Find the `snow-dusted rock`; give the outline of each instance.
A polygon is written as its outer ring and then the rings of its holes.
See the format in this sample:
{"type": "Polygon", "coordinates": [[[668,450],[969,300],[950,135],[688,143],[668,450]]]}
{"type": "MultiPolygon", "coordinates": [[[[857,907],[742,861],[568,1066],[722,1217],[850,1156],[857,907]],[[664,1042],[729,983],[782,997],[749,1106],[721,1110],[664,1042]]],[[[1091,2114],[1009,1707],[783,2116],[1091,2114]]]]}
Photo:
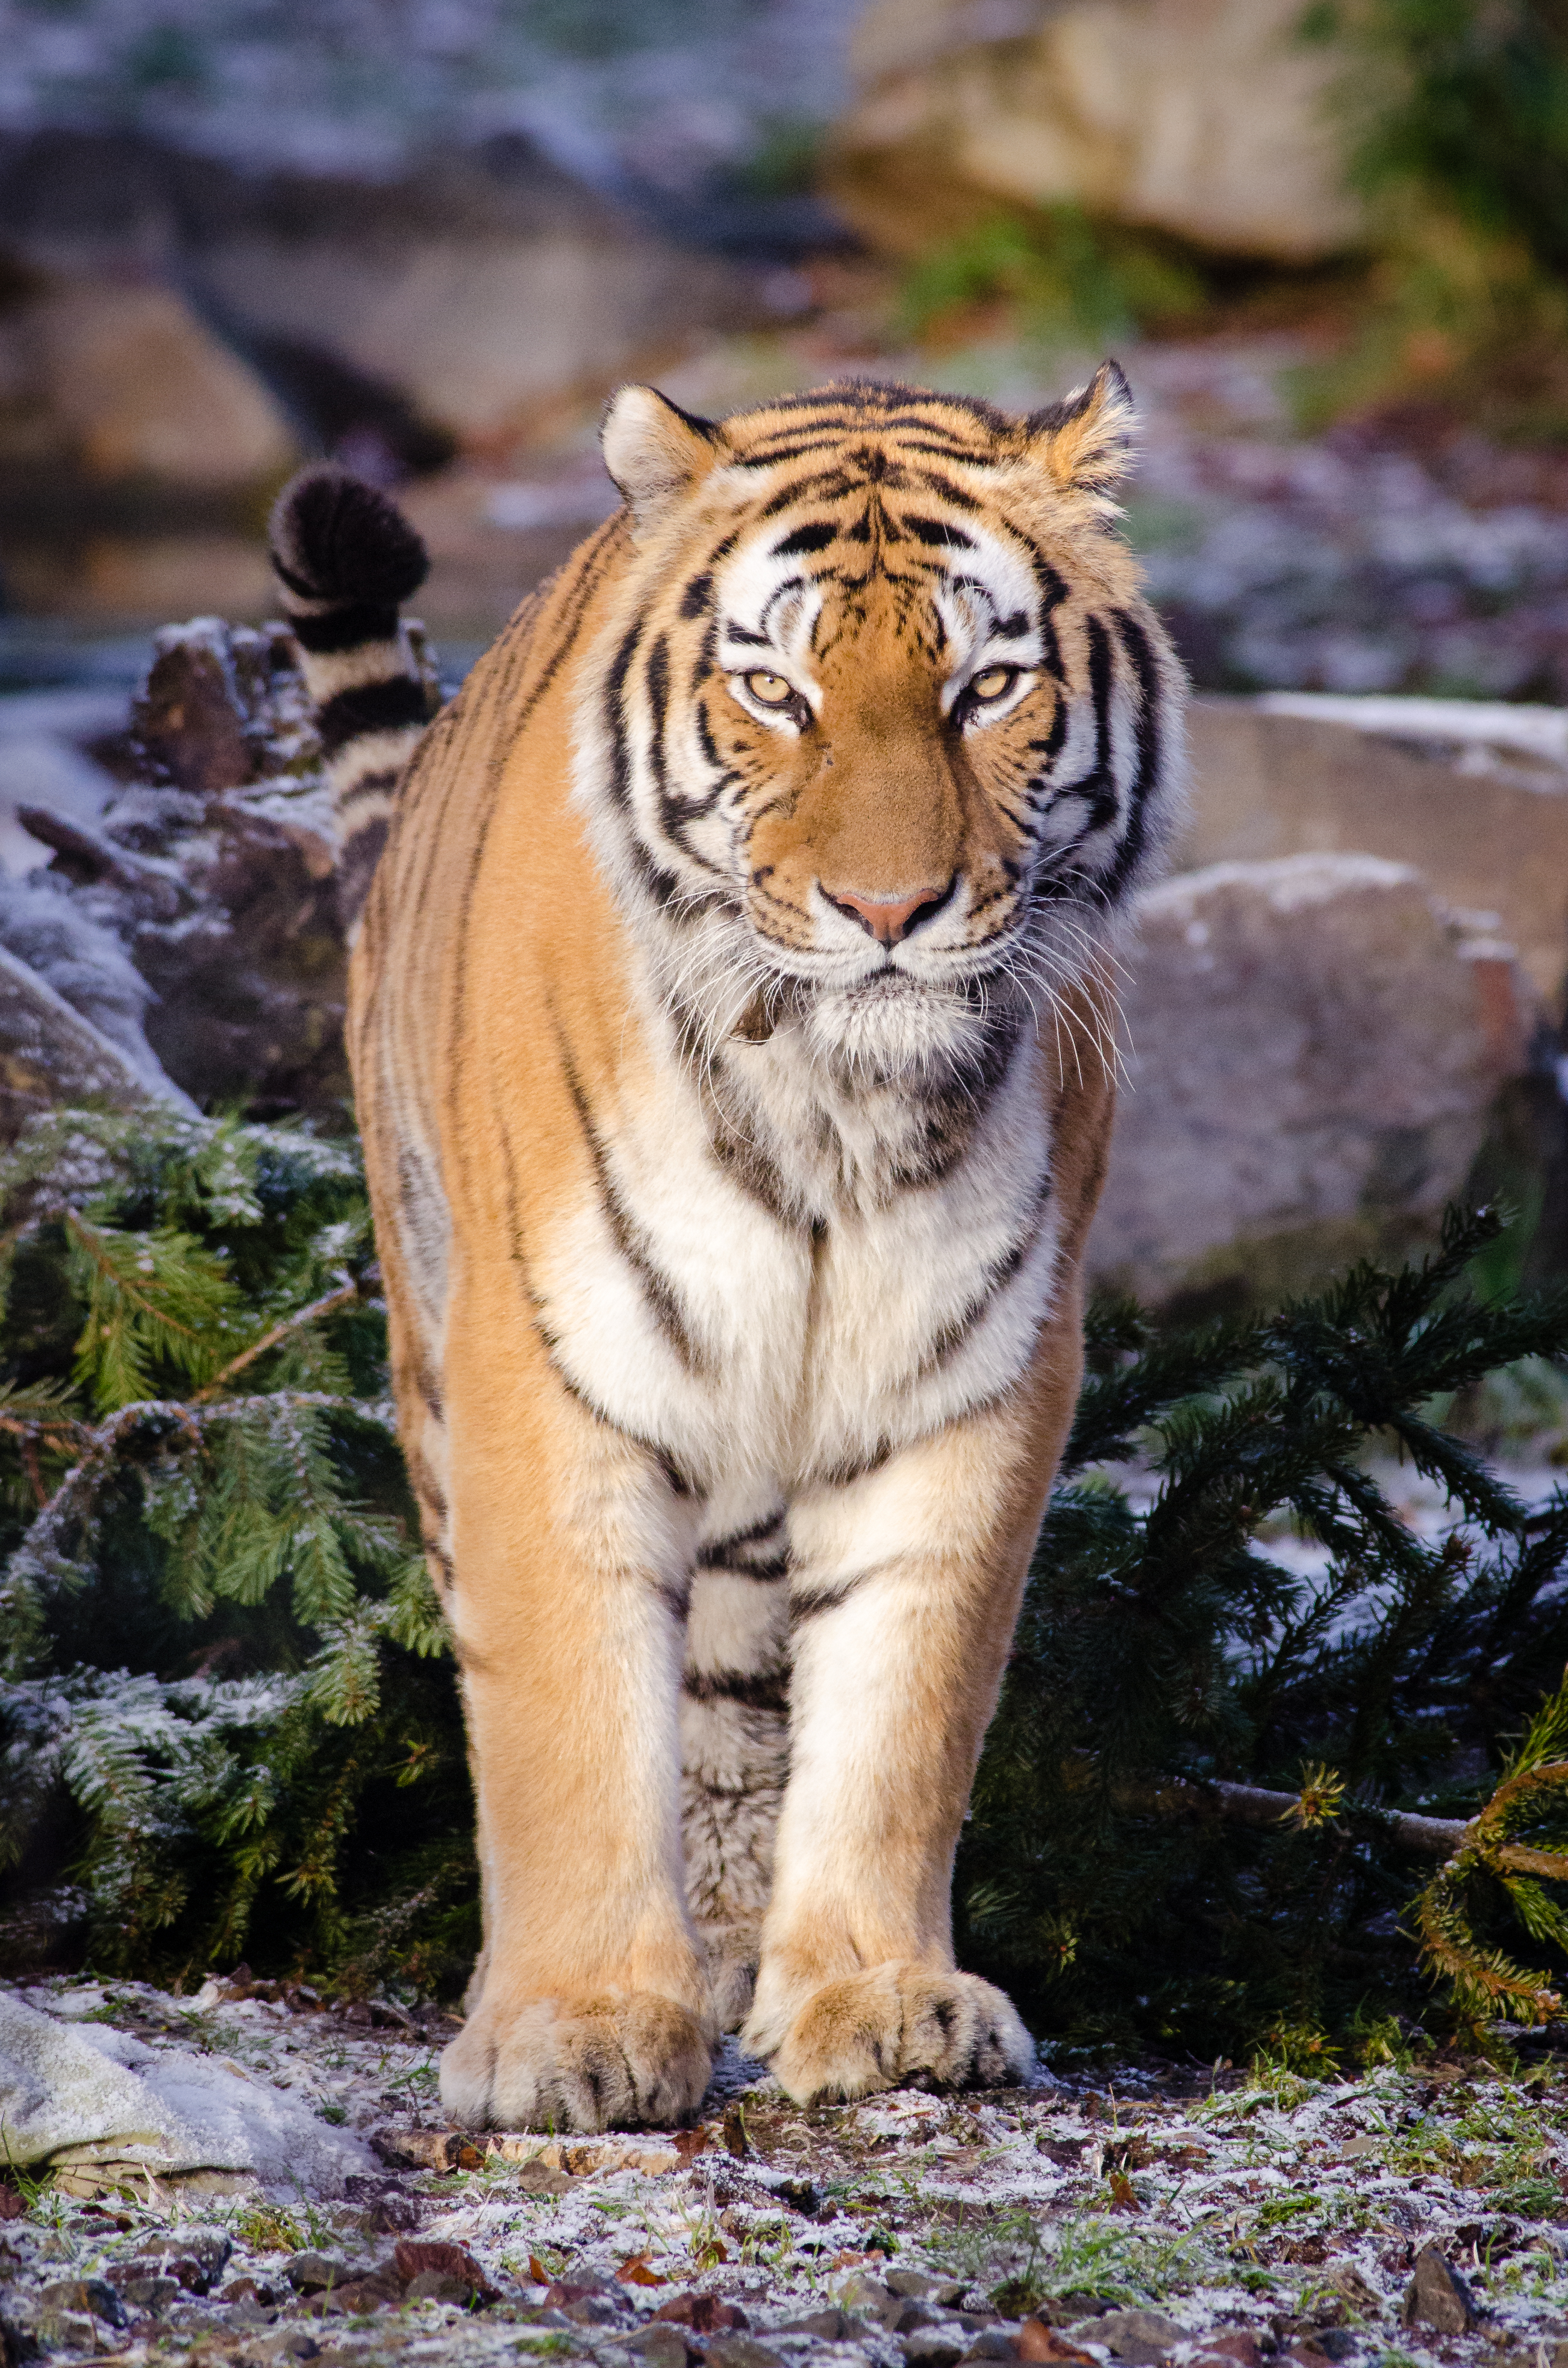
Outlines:
{"type": "Polygon", "coordinates": [[[232,2064],[174,2046],[156,2047],[104,2023],[62,2021],[0,1989],[0,2149],[14,2165],[61,2169],[109,2163],[135,2165],[157,2177],[205,2170],[254,2173],[265,2188],[339,2196],[347,2177],[375,2169],[375,2158],[358,2138],[324,2123],[301,2102],[232,2064]]]}

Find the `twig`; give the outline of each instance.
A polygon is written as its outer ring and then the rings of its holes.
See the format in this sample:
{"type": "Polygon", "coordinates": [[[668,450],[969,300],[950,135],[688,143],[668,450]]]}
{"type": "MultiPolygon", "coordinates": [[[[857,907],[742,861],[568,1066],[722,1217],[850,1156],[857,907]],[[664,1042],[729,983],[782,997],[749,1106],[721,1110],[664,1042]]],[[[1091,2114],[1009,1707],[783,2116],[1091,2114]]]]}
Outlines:
{"type": "Polygon", "coordinates": [[[190,1405],[204,1404],[222,1391],[230,1379],[293,1331],[320,1319],[360,1295],[359,1282],[350,1280],[309,1305],[280,1320],[251,1346],[233,1358],[209,1383],[192,1395],[190,1405]]]}
{"type": "MultiPolygon", "coordinates": [[[[1300,1812],[1300,1794],[1222,1782],[1201,1785],[1177,1781],[1158,1788],[1147,1795],[1147,1804],[1170,1815],[1210,1809],[1237,1821],[1260,1826],[1276,1826],[1300,1812]]],[[[1414,1813],[1387,1812],[1361,1803],[1346,1803],[1346,1808],[1375,1817],[1393,1838],[1415,1853],[1448,1860],[1471,1830],[1471,1819],[1429,1817],[1414,1813]]]]}

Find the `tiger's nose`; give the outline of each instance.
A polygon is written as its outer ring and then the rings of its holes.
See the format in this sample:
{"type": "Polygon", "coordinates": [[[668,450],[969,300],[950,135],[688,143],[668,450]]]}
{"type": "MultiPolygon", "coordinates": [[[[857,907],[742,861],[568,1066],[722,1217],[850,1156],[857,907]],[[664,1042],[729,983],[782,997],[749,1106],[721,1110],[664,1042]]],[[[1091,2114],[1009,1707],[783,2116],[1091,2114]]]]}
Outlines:
{"type": "Polygon", "coordinates": [[[903,896],[882,897],[861,894],[846,890],[831,891],[822,882],[822,894],[831,905],[857,921],[881,944],[892,946],[908,936],[914,928],[937,912],[952,894],[957,877],[955,872],[944,885],[926,885],[903,896]]]}

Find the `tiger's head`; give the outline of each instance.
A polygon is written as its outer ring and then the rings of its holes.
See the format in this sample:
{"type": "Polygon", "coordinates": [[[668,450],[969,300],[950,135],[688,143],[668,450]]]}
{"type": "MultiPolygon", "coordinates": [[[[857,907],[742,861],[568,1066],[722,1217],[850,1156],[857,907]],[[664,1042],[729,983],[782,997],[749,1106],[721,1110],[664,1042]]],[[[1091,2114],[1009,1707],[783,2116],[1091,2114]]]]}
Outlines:
{"type": "Polygon", "coordinates": [[[967,1058],[1084,971],[1168,837],[1179,791],[1181,675],[1112,521],[1133,417],[1125,379],[1109,362],[1088,385],[1051,408],[1017,420],[983,403],[873,382],[837,384],[716,423],[693,418],[646,386],[626,387],[611,404],[602,438],[608,468],[630,504],[631,564],[581,713],[579,789],[619,895],[657,949],[667,992],[708,1040],[766,1035],[788,1017],[828,1061],[884,1078],[967,1058]]]}

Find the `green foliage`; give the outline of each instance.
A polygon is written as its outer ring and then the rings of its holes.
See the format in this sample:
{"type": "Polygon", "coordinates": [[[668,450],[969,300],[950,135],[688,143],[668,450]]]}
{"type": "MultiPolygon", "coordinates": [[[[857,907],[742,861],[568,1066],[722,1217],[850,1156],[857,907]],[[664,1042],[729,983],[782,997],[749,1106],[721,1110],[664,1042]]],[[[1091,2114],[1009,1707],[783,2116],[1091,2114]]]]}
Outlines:
{"type": "Polygon", "coordinates": [[[1347,41],[1356,63],[1345,79],[1342,100],[1351,135],[1351,169],[1356,183],[1374,199],[1415,189],[1486,236],[1516,241],[1552,275],[1568,275],[1568,16],[1560,0],[1318,0],[1302,21],[1306,37],[1347,41]]]}
{"type": "Polygon", "coordinates": [[[311,1964],[353,1984],[396,1970],[447,1979],[464,1944],[472,1879],[460,1716],[387,1406],[384,1332],[362,1175],[355,1149],[297,1131],[172,1116],[134,1121],[67,1111],[37,1122],[0,1164],[5,1294],[0,1318],[0,1630],[8,1649],[0,1677],[0,1864],[12,1866],[11,1953],[62,1945],[107,1968],[166,1974],[248,1952],[262,1965],[311,1964]]]}
{"type": "Polygon", "coordinates": [[[1466,1289],[1463,1271],[1498,1230],[1496,1218],[1451,1219],[1439,1255],[1397,1274],[1361,1265],[1332,1290],[1262,1321],[1160,1336],[1127,1306],[1101,1308],[1090,1324],[1090,1376],[1039,1550],[1018,1637],[960,1853],[958,1893],[967,1958],[1007,1982],[1040,2028],[1078,2044],[1156,2042],[1213,2055],[1258,2046],[1292,2075],[1332,2060],[1325,2033],[1357,2037],[1393,2011],[1419,2012],[1426,1998],[1411,1934],[1418,1930],[1461,2015],[1536,2012],[1546,1981],[1512,1966],[1494,1945],[1510,1915],[1554,1958],[1567,1935],[1551,1889],[1568,1867],[1545,1861],[1568,1838],[1568,1797],[1555,1757],[1568,1724],[1557,1686],[1568,1658],[1568,1607],[1558,1586],[1568,1544],[1568,1497],[1532,1517],[1465,1444],[1429,1419],[1428,1404],[1523,1356],[1560,1358],[1568,1340],[1568,1307],[1561,1298],[1494,1302],[1466,1289]],[[1501,1769],[1506,1780],[1444,1881],[1439,1911],[1413,1903],[1422,1872],[1392,1831],[1389,1809],[1467,1816],[1483,1807],[1501,1769]],[[1372,1446],[1393,1447],[1449,1496],[1456,1527],[1436,1544],[1412,1534],[1367,1467],[1372,1446]],[[1259,1825],[1224,1815],[1227,1782],[1297,1796],[1297,1815],[1259,1825]],[[1322,1575],[1303,1575],[1267,1551],[1281,1526],[1324,1549],[1322,1575]],[[1153,1467],[1153,1495],[1139,1504],[1117,1467],[1137,1452],[1153,1467]],[[1513,1763],[1506,1740],[1551,1692],[1513,1763]]]}
{"type": "Polygon", "coordinates": [[[1339,43],[1347,62],[1336,92],[1350,179],[1368,200],[1377,254],[1354,338],[1339,359],[1301,371],[1295,386],[1303,425],[1313,428],[1340,413],[1398,399],[1438,396],[1499,430],[1556,439],[1568,433],[1568,391],[1561,364],[1568,312],[1568,18],[1558,0],[1317,0],[1301,22],[1305,37],[1339,43]]]}
{"type": "Polygon", "coordinates": [[[1098,349],[1133,336],[1141,327],[1196,312],[1205,299],[1202,282],[1191,266],[1149,237],[1092,221],[1079,207],[1064,203],[1038,209],[1026,216],[1000,211],[933,252],[907,274],[901,293],[900,329],[915,338],[940,332],[945,323],[975,306],[1006,303],[1020,336],[1045,345],[1069,344],[1098,349]]]}

